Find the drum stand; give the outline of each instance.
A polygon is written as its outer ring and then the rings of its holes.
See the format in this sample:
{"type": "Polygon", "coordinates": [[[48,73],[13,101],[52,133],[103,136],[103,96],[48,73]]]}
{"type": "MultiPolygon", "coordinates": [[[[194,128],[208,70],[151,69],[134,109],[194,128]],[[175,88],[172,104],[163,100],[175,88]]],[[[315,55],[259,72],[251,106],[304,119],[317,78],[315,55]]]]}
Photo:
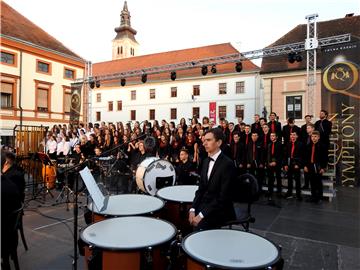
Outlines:
{"type": "Polygon", "coordinates": [[[68,184],[68,173],[66,170],[65,175],[65,184],[62,188],[61,192],[60,193],[57,197],[53,206],[58,205],[62,203],[66,203],[66,210],[69,211],[69,203],[71,203],[69,197],[70,195],[74,193],[70,188],[68,184]],[[62,201],[64,198],[65,197],[66,197],[66,201],[64,202],[60,202],[59,203],[60,197],[62,201]]]}

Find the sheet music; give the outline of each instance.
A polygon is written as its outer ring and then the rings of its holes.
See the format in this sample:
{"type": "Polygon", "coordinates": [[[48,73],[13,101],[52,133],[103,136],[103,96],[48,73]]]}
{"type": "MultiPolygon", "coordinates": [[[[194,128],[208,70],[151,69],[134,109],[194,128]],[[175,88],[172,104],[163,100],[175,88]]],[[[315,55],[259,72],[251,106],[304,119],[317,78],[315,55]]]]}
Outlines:
{"type": "Polygon", "coordinates": [[[103,211],[106,209],[107,203],[107,197],[105,197],[99,188],[95,181],[95,180],[88,167],[86,166],[82,171],[81,169],[80,174],[92,198],[94,204],[97,209],[97,211],[103,211]]]}

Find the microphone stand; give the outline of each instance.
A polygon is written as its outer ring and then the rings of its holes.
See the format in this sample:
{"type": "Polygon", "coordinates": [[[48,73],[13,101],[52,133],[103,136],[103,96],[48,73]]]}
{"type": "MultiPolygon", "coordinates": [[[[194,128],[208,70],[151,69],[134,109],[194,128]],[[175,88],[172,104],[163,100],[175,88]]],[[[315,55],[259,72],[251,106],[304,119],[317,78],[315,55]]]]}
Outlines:
{"type": "MultiPolygon", "coordinates": [[[[73,242],[74,252],[72,266],[73,266],[73,270],[77,270],[78,250],[77,251],[78,231],[78,182],[76,178],[75,185],[75,191],[74,212],[73,210],[74,216],[74,231],[73,236],[74,234],[73,242]]],[[[92,157],[92,158],[87,159],[83,162],[75,165],[66,169],[63,173],[68,173],[68,172],[77,168],[91,161],[96,159],[96,157],[92,157]]],[[[118,145],[113,148],[108,150],[103,153],[103,155],[108,154],[121,147],[125,145],[125,143],[118,145]]],[[[135,141],[141,138],[146,136],[146,134],[143,134],[134,139],[129,141],[130,142],[135,141]]]]}

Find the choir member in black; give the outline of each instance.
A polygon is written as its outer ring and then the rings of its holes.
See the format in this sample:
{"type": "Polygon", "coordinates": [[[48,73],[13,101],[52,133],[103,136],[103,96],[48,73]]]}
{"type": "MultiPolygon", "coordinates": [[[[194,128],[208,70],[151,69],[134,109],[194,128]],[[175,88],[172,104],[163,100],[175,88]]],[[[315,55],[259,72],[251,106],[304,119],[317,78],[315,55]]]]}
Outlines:
{"type": "Polygon", "coordinates": [[[286,146],[285,144],[285,153],[283,163],[284,161],[284,169],[287,173],[288,181],[288,190],[285,195],[285,198],[289,199],[292,198],[293,182],[295,179],[296,189],[296,196],[299,201],[302,201],[301,193],[300,170],[303,164],[303,159],[304,149],[302,143],[297,140],[298,136],[296,132],[292,132],[290,135],[290,140],[286,146]]]}
{"type": "Polygon", "coordinates": [[[258,137],[262,137],[262,132],[263,132],[262,128],[260,124],[260,118],[259,114],[255,114],[254,117],[254,121],[255,121],[251,126],[251,133],[256,133],[260,136],[258,137]]]}
{"type": "MultiPolygon", "coordinates": [[[[311,136],[315,128],[314,124],[310,123],[309,123],[306,128],[307,133],[305,137],[304,135],[302,138],[303,139],[302,142],[305,147],[312,143],[311,138],[311,136]]],[[[302,189],[309,189],[310,181],[309,175],[308,173],[304,171],[304,187],[303,185],[302,189]]]]}
{"type": "Polygon", "coordinates": [[[185,147],[188,151],[189,155],[189,157],[193,162],[197,162],[197,145],[195,136],[191,133],[187,133],[186,136],[185,143],[185,147]]]}
{"type": "Polygon", "coordinates": [[[174,164],[178,162],[180,160],[178,160],[180,152],[180,151],[184,145],[183,140],[178,134],[175,134],[173,137],[170,148],[170,155],[171,159],[170,161],[174,164]]]}
{"type": "Polygon", "coordinates": [[[262,128],[263,132],[261,137],[260,139],[262,143],[262,146],[265,152],[267,151],[268,144],[270,143],[270,131],[268,126],[266,125],[262,126],[262,128]]]}
{"type": "Polygon", "coordinates": [[[245,125],[244,132],[242,136],[241,137],[241,133],[240,135],[241,141],[244,146],[246,152],[248,147],[248,146],[251,140],[251,129],[250,125],[245,125]]]}
{"type": "Polygon", "coordinates": [[[305,119],[305,124],[301,126],[300,135],[300,139],[303,143],[305,139],[305,137],[306,139],[308,135],[307,130],[307,126],[308,124],[312,124],[311,119],[312,121],[312,115],[307,115],[303,118],[305,119]]]}
{"type": "Polygon", "coordinates": [[[320,120],[316,121],[315,126],[315,130],[319,131],[320,135],[320,139],[321,143],[325,146],[327,150],[326,151],[328,154],[328,150],[330,145],[330,137],[332,126],[332,122],[328,120],[327,121],[328,113],[326,110],[321,110],[320,113],[320,120]]]}
{"type": "Polygon", "coordinates": [[[271,112],[269,117],[270,119],[271,120],[267,123],[270,129],[270,133],[271,133],[275,132],[277,135],[279,141],[283,140],[282,139],[282,132],[281,123],[277,121],[276,120],[276,114],[275,112],[271,112]]]}
{"type": "Polygon", "coordinates": [[[237,171],[237,175],[239,175],[243,173],[244,169],[244,157],[245,159],[244,151],[245,153],[244,148],[240,140],[240,136],[238,132],[235,132],[233,135],[233,140],[230,145],[231,153],[231,158],[234,162],[237,171]]]}
{"type": "Polygon", "coordinates": [[[179,162],[176,168],[177,184],[180,185],[195,185],[197,179],[191,175],[194,173],[196,169],[195,163],[194,163],[189,159],[189,155],[187,149],[181,149],[179,156],[179,162]]]}
{"type": "Polygon", "coordinates": [[[202,120],[202,127],[206,133],[207,130],[209,130],[209,123],[210,121],[208,117],[204,116],[202,120]]]}
{"type": "Polygon", "coordinates": [[[245,122],[244,124],[243,119],[242,117],[238,117],[238,122],[235,126],[234,128],[235,130],[236,131],[240,133],[240,138],[241,136],[241,132],[244,130],[240,127],[242,126],[245,127],[245,122]]]}
{"type": "Polygon", "coordinates": [[[311,136],[312,142],[306,147],[305,162],[304,171],[308,173],[310,178],[311,186],[311,197],[308,201],[312,202],[317,203],[322,199],[323,195],[323,190],[322,177],[324,173],[327,166],[328,157],[325,146],[320,142],[320,134],[318,131],[314,131],[311,136]]]}
{"type": "Polygon", "coordinates": [[[260,192],[262,192],[262,188],[264,176],[264,165],[265,161],[264,154],[261,141],[258,140],[259,136],[256,132],[251,134],[251,139],[248,145],[247,150],[247,169],[248,167],[250,173],[254,175],[257,179],[260,192]]]}
{"type": "Polygon", "coordinates": [[[282,163],[283,151],[283,147],[281,142],[277,140],[277,136],[275,132],[270,134],[270,138],[271,142],[268,144],[267,151],[267,162],[268,180],[269,178],[268,186],[268,190],[269,200],[273,199],[272,198],[274,183],[276,177],[277,190],[277,194],[281,196],[282,186],[282,178],[281,173],[282,163]]]}
{"type": "Polygon", "coordinates": [[[161,135],[158,150],[158,155],[160,159],[164,159],[168,160],[170,158],[170,154],[169,143],[167,137],[165,135],[161,135]]]}
{"type": "Polygon", "coordinates": [[[139,141],[137,144],[137,150],[138,148],[137,154],[136,163],[135,161],[136,167],[147,158],[152,156],[152,153],[151,155],[150,150],[148,151],[147,152],[145,146],[144,141],[139,141]]]}
{"type": "Polygon", "coordinates": [[[230,122],[229,125],[229,141],[228,139],[227,143],[229,146],[233,141],[233,135],[235,131],[235,127],[233,122],[230,122]]]}
{"type": "Polygon", "coordinates": [[[82,152],[87,156],[94,156],[95,154],[95,149],[98,145],[98,142],[95,134],[90,134],[90,139],[86,144],[86,145],[85,149],[82,149],[82,152]]]}
{"type": "Polygon", "coordinates": [[[228,143],[230,136],[230,131],[229,129],[227,120],[223,119],[221,120],[220,121],[220,126],[219,126],[221,129],[224,135],[224,137],[225,141],[222,143],[228,143]]]}
{"type": "Polygon", "coordinates": [[[184,132],[186,132],[187,128],[187,126],[185,118],[181,118],[180,121],[180,125],[184,132]]]}
{"type": "Polygon", "coordinates": [[[300,129],[299,127],[295,125],[295,121],[294,118],[288,118],[287,122],[287,126],[286,124],[283,128],[282,136],[283,134],[284,146],[285,144],[286,146],[290,139],[290,135],[292,132],[296,132],[299,137],[300,135],[300,129]]]}

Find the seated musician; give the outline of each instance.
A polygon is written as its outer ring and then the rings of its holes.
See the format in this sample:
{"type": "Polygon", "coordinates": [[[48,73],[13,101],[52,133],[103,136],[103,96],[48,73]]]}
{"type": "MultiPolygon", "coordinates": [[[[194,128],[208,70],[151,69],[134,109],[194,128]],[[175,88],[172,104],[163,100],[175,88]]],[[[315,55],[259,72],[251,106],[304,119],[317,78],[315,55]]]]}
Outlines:
{"type": "Polygon", "coordinates": [[[180,161],[177,166],[176,168],[177,182],[178,185],[195,185],[197,180],[191,173],[195,172],[196,168],[195,163],[194,163],[190,160],[189,159],[189,154],[187,149],[183,148],[180,152],[179,157],[180,161]]]}
{"type": "Polygon", "coordinates": [[[232,182],[236,175],[235,168],[233,161],[223,154],[220,147],[224,141],[224,137],[221,129],[217,128],[213,128],[205,133],[204,146],[209,156],[204,161],[202,168],[199,188],[196,192],[192,207],[189,213],[189,223],[194,226],[196,230],[202,230],[218,228],[222,226],[227,222],[235,218],[235,213],[231,197],[232,189],[232,182]]]}

